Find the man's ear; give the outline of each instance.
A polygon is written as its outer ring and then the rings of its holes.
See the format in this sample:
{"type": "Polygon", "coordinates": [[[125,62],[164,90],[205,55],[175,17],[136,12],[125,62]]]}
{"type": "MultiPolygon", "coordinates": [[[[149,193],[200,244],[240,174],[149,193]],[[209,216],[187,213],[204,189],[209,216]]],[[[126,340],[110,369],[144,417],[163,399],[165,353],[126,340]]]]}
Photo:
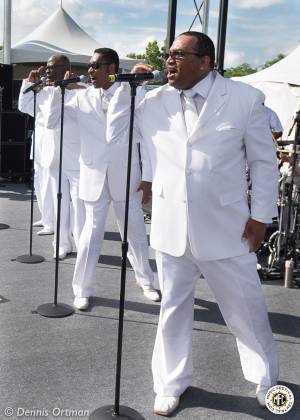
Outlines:
{"type": "Polygon", "coordinates": [[[202,56],[201,58],[201,62],[202,66],[201,67],[207,68],[211,67],[210,61],[210,57],[208,56],[202,56]]]}
{"type": "Polygon", "coordinates": [[[116,65],[113,63],[111,63],[108,68],[109,72],[109,74],[115,74],[117,73],[116,69],[116,65]]]}

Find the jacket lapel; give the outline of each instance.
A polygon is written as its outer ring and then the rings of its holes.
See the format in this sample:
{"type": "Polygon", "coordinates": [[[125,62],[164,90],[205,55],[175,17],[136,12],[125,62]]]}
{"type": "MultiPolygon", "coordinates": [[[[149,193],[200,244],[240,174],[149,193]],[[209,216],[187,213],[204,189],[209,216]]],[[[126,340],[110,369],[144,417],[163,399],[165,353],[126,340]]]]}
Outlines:
{"type": "Polygon", "coordinates": [[[171,120],[173,127],[178,131],[182,131],[186,135],[182,137],[185,142],[187,133],[186,131],[186,127],[183,114],[181,101],[180,94],[178,90],[170,86],[166,86],[166,95],[165,92],[161,95],[163,104],[171,120]]]}
{"type": "Polygon", "coordinates": [[[91,88],[89,97],[90,99],[90,104],[93,111],[97,116],[97,118],[106,119],[105,115],[102,109],[100,97],[100,91],[99,89],[91,88]]]}
{"type": "Polygon", "coordinates": [[[198,138],[197,134],[198,130],[202,127],[208,122],[210,118],[216,114],[225,103],[227,94],[226,86],[226,82],[223,77],[216,73],[215,80],[207,98],[203,106],[193,131],[189,139],[189,142],[195,142],[198,138]]]}

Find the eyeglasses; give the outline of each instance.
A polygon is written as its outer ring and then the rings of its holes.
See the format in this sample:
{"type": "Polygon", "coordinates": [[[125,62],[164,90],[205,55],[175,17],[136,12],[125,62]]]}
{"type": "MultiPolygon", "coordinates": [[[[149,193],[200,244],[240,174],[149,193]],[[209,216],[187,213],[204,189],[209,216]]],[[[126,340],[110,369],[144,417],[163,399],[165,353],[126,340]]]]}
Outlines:
{"type": "Polygon", "coordinates": [[[198,53],[194,52],[189,52],[178,50],[174,50],[176,51],[169,51],[167,59],[168,58],[170,58],[176,61],[181,61],[186,57],[184,56],[191,55],[197,56],[199,57],[203,57],[203,54],[198,53]]]}
{"type": "Polygon", "coordinates": [[[95,62],[93,63],[89,63],[88,65],[88,69],[93,68],[91,69],[96,70],[100,68],[100,66],[104,65],[108,65],[112,63],[104,62],[95,62]]]}

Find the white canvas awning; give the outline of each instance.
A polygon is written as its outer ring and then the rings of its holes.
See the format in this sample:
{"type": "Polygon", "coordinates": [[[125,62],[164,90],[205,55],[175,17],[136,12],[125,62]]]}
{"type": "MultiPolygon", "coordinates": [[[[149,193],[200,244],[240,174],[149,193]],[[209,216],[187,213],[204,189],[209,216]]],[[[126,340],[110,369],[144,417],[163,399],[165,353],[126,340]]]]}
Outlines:
{"type": "MultiPolygon", "coordinates": [[[[43,62],[47,61],[50,56],[54,54],[63,54],[67,56],[73,64],[83,64],[88,62],[94,50],[103,46],[87,34],[72,18],[61,6],[55,12],[32,32],[12,47],[11,56],[11,61],[13,64],[24,63],[43,62]]],[[[127,58],[120,58],[120,67],[123,69],[130,69],[138,60],[127,58]]]]}
{"type": "Polygon", "coordinates": [[[296,111],[300,110],[300,45],[288,55],[278,62],[267,68],[255,73],[242,77],[235,77],[234,79],[251,85],[263,91],[266,97],[265,104],[277,113],[284,128],[284,138],[287,131],[288,131],[296,111]]]}

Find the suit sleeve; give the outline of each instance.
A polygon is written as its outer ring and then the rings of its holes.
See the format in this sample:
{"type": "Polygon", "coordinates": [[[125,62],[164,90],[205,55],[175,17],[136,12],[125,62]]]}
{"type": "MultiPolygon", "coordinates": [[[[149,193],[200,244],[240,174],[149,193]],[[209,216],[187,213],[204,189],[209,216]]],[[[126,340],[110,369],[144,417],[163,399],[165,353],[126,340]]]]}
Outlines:
{"type": "MultiPolygon", "coordinates": [[[[111,99],[107,114],[107,142],[125,144],[128,142],[129,134],[130,110],[131,101],[129,84],[123,83],[116,91],[112,99],[111,99]]],[[[134,141],[137,143],[140,136],[139,127],[138,129],[139,112],[138,110],[140,102],[142,101],[146,91],[142,88],[138,88],[135,104],[134,127],[134,141]]]]}
{"type": "Polygon", "coordinates": [[[271,222],[272,218],[278,216],[277,205],[278,181],[278,173],[276,151],[272,138],[269,126],[267,113],[262,103],[265,97],[261,92],[257,91],[253,101],[244,137],[247,159],[252,186],[251,197],[251,217],[256,220],[265,223],[271,222]]]}
{"type": "Polygon", "coordinates": [[[30,82],[26,79],[24,79],[21,86],[18,102],[18,109],[22,112],[30,115],[33,116],[34,112],[33,92],[28,92],[27,94],[23,94],[26,88],[30,87],[33,83],[30,82]]]}
{"type": "MultiPolygon", "coordinates": [[[[49,105],[47,115],[45,119],[45,126],[50,129],[56,128],[60,125],[61,113],[61,92],[59,87],[51,88],[51,92],[49,100],[49,105]]],[[[64,116],[66,118],[72,113],[73,118],[76,118],[77,114],[76,112],[78,108],[77,94],[75,94],[70,100],[66,101],[67,96],[69,92],[74,92],[74,90],[66,91],[65,95],[64,116]]]]}
{"type": "MultiPolygon", "coordinates": [[[[27,88],[34,84],[30,82],[26,79],[22,81],[22,85],[20,91],[18,102],[18,108],[21,112],[26,113],[32,116],[34,116],[34,95],[32,91],[25,94],[23,94],[26,88],[27,88]]],[[[44,101],[47,96],[45,89],[42,89],[37,93],[36,98],[36,110],[38,113],[39,109],[39,105],[44,101]]]]}
{"type": "Polygon", "coordinates": [[[140,148],[142,167],[142,179],[143,181],[152,182],[152,170],[150,156],[148,150],[147,145],[144,141],[140,141],[140,148]]]}
{"type": "Polygon", "coordinates": [[[52,129],[57,127],[60,122],[61,112],[61,97],[60,88],[58,87],[52,87],[51,90],[49,100],[49,105],[47,110],[47,114],[45,120],[45,125],[48,129],[52,129]]]}

